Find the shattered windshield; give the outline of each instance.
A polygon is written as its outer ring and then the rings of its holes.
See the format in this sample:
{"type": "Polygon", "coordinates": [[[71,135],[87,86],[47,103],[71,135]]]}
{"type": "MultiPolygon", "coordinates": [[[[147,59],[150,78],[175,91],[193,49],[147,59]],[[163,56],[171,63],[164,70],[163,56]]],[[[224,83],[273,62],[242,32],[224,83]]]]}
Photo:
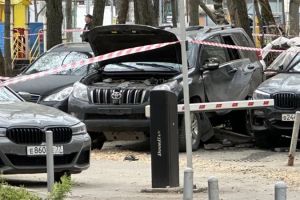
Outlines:
{"type": "MultiPolygon", "coordinates": [[[[36,73],[49,70],[58,67],[62,66],[64,64],[68,64],[74,62],[79,61],[83,59],[87,59],[88,57],[89,56],[85,53],[77,52],[70,52],[64,51],[66,52],[50,52],[45,54],[36,60],[23,74],[27,75],[36,73]]],[[[86,73],[87,69],[87,65],[79,68],[70,69],[63,71],[57,74],[72,75],[83,75],[86,73]]]]}
{"type": "Polygon", "coordinates": [[[266,69],[271,70],[280,71],[284,71],[288,69],[290,65],[297,53],[296,51],[288,52],[290,51],[286,51],[282,53],[273,61],[273,63],[266,69]]]}
{"type": "Polygon", "coordinates": [[[293,72],[300,72],[300,54],[298,54],[294,59],[292,63],[291,64],[292,67],[290,71],[293,72]]]}

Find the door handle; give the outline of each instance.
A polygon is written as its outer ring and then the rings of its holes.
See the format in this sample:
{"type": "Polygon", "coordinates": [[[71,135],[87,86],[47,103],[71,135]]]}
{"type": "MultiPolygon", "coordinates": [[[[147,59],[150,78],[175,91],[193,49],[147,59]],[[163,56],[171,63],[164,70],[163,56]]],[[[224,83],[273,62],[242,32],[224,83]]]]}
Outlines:
{"type": "Polygon", "coordinates": [[[256,67],[252,65],[250,65],[246,67],[250,70],[252,70],[256,67]]]}
{"type": "Polygon", "coordinates": [[[239,70],[236,68],[232,68],[232,69],[227,72],[229,73],[235,73],[239,70]]]}

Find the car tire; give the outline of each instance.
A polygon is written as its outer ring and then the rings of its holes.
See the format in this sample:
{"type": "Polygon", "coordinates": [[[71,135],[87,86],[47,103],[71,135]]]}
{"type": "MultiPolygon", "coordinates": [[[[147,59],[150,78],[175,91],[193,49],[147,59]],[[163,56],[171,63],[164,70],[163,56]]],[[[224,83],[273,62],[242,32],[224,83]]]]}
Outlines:
{"type": "Polygon", "coordinates": [[[89,133],[91,138],[92,144],[92,149],[96,149],[101,150],[106,140],[106,139],[103,133],[99,133],[93,132],[91,133],[89,133]]]}
{"type": "Polygon", "coordinates": [[[265,132],[260,132],[254,133],[255,141],[255,146],[260,147],[258,148],[269,149],[280,146],[279,145],[281,140],[281,136],[278,134],[271,133],[267,131],[263,131],[265,132]]]}
{"type": "MultiPolygon", "coordinates": [[[[198,149],[201,140],[200,125],[200,114],[198,113],[191,113],[191,124],[192,142],[192,150],[194,151],[198,149]]],[[[181,152],[185,152],[186,150],[186,146],[185,127],[185,123],[184,116],[183,116],[181,117],[180,118],[179,135],[179,151],[181,152]]]]}
{"type": "Polygon", "coordinates": [[[61,178],[64,176],[66,176],[71,177],[71,173],[68,171],[65,171],[61,172],[55,172],[54,175],[54,181],[60,183],[61,182],[61,178]]]}

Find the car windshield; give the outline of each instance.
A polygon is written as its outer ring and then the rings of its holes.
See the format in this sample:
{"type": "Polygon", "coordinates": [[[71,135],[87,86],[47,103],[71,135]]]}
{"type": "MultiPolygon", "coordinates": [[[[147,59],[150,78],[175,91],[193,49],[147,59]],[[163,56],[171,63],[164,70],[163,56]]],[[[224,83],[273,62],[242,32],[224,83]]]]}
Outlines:
{"type": "Polygon", "coordinates": [[[297,55],[294,59],[291,64],[292,68],[289,70],[292,72],[300,72],[300,54],[297,54],[297,55]]]}
{"type": "MultiPolygon", "coordinates": [[[[64,64],[68,64],[74,62],[84,59],[88,59],[88,54],[79,52],[48,52],[36,60],[23,74],[27,75],[45,71],[59,67],[64,64]]],[[[79,68],[70,69],[63,71],[57,74],[72,75],[82,75],[86,74],[87,70],[87,65],[79,68]]]]}
{"type": "Polygon", "coordinates": [[[172,63],[158,62],[121,62],[123,63],[118,63],[110,64],[106,65],[104,71],[107,72],[114,72],[133,71],[171,71],[180,72],[181,70],[181,64],[172,63]]]}
{"type": "Polygon", "coordinates": [[[290,65],[294,58],[297,54],[297,52],[296,51],[288,52],[290,51],[286,51],[282,53],[273,61],[273,63],[266,69],[270,70],[281,71],[285,71],[290,65]]]}
{"type": "Polygon", "coordinates": [[[5,87],[0,87],[0,103],[11,102],[21,102],[22,100],[15,95],[15,94],[5,87]]]}

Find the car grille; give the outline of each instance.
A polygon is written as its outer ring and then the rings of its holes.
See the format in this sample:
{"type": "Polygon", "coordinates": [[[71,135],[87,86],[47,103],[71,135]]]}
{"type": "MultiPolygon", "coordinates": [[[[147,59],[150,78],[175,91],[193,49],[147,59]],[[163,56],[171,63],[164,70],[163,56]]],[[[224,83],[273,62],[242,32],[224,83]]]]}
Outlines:
{"type": "MultiPolygon", "coordinates": [[[[12,129],[8,129],[6,134],[9,139],[15,143],[20,144],[40,144],[45,141],[45,132],[42,130],[38,128],[10,128],[12,129]]],[[[72,137],[72,132],[71,128],[65,127],[52,127],[54,128],[49,128],[46,130],[52,130],[53,132],[53,143],[57,144],[66,143],[70,142],[70,141],[72,137]]]]}
{"type": "MultiPolygon", "coordinates": [[[[46,166],[46,156],[39,156],[35,157],[25,156],[12,154],[8,154],[6,155],[12,164],[16,166],[46,166]]],[[[57,165],[64,165],[71,164],[73,161],[77,153],[70,153],[72,154],[67,154],[62,156],[60,155],[55,155],[54,158],[54,164],[57,165]]]]}
{"type": "Polygon", "coordinates": [[[294,109],[298,107],[299,106],[299,102],[300,98],[296,95],[298,94],[290,93],[278,93],[273,95],[275,106],[276,108],[283,109],[294,109]]]}
{"type": "Polygon", "coordinates": [[[91,99],[92,103],[97,104],[142,104],[148,101],[150,93],[150,90],[142,89],[103,89],[97,88],[91,91],[91,99]]]}

